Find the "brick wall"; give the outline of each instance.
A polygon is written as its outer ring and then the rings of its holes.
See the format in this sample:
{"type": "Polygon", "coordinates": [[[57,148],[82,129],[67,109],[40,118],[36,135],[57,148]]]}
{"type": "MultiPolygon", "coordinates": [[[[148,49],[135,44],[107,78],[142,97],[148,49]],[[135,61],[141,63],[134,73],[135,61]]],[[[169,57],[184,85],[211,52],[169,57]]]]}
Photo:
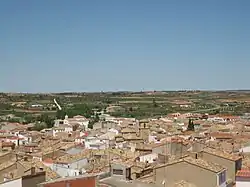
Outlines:
{"type": "Polygon", "coordinates": [[[54,183],[52,182],[47,184],[43,184],[42,187],[82,187],[80,186],[85,187],[96,187],[96,177],[87,177],[85,178],[78,178],[70,180],[67,180],[55,182],[54,183]]]}

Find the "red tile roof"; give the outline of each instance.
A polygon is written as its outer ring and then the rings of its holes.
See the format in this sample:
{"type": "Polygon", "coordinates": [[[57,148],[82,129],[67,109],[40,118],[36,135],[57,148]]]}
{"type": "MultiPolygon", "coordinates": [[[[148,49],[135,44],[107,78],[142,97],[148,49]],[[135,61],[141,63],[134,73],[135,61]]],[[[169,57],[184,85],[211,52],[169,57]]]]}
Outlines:
{"type": "Polygon", "coordinates": [[[219,116],[222,118],[232,120],[236,119],[240,119],[240,117],[238,116],[219,116]]]}
{"type": "Polygon", "coordinates": [[[243,170],[239,170],[236,175],[238,177],[245,177],[250,178],[250,170],[248,169],[241,169],[243,170]]]}
{"type": "Polygon", "coordinates": [[[45,163],[52,164],[53,162],[54,161],[50,158],[48,158],[43,161],[45,163]]]}
{"type": "Polygon", "coordinates": [[[14,143],[12,142],[2,142],[2,147],[10,147],[14,146],[14,143]]]}
{"type": "Polygon", "coordinates": [[[16,136],[13,136],[6,139],[15,140],[23,140],[25,138],[21,138],[16,136]]]}

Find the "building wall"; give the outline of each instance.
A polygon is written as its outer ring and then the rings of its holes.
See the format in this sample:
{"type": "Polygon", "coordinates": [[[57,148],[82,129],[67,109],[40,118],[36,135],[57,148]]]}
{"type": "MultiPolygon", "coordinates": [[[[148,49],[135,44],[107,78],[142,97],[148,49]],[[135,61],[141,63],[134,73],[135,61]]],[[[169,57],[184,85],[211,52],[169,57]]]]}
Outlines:
{"type": "Polygon", "coordinates": [[[186,154],[187,150],[187,147],[185,146],[181,143],[172,142],[171,145],[171,150],[170,154],[173,155],[180,157],[181,157],[186,154]]]}
{"type": "Polygon", "coordinates": [[[246,153],[250,153],[250,146],[247,146],[242,148],[238,151],[241,152],[246,153]]]}
{"type": "Polygon", "coordinates": [[[5,182],[5,183],[0,184],[1,187],[22,187],[22,179],[20,178],[15,180],[5,182]]]}
{"type": "Polygon", "coordinates": [[[95,187],[97,186],[95,177],[89,177],[87,178],[81,178],[70,180],[65,180],[58,182],[50,183],[41,185],[38,187],[42,186],[40,187],[95,187]]]}
{"type": "Polygon", "coordinates": [[[30,175],[32,176],[24,176],[22,180],[22,187],[37,187],[37,184],[39,184],[46,181],[45,172],[41,172],[43,173],[36,174],[35,176],[30,175]]]}
{"type": "Polygon", "coordinates": [[[158,154],[154,153],[149,154],[145,155],[139,157],[140,161],[140,162],[144,162],[153,163],[155,159],[159,158],[158,157],[158,154]]]}
{"type": "Polygon", "coordinates": [[[250,182],[244,181],[236,181],[236,187],[250,187],[250,182]]]}
{"type": "Polygon", "coordinates": [[[154,153],[161,154],[165,155],[170,154],[170,148],[171,150],[170,146],[171,147],[170,143],[165,143],[167,144],[162,145],[152,148],[152,152],[154,153]]]}
{"type": "Polygon", "coordinates": [[[181,143],[169,142],[164,145],[158,146],[152,149],[152,152],[155,153],[161,154],[164,155],[174,155],[178,157],[180,157],[186,154],[187,152],[187,147],[185,146],[181,143]]]}
{"type": "Polygon", "coordinates": [[[76,140],[75,138],[75,143],[80,144],[84,144],[85,141],[84,138],[77,138],[76,140]]]}
{"type": "Polygon", "coordinates": [[[86,158],[82,158],[84,159],[81,159],[77,161],[70,164],[70,168],[75,168],[73,169],[80,168],[81,168],[87,165],[88,163],[88,159],[86,158]]]}
{"type": "Polygon", "coordinates": [[[69,167],[66,165],[57,164],[53,164],[51,167],[52,170],[56,172],[59,176],[64,177],[78,176],[79,174],[79,170],[71,168],[67,168],[69,167]]]}
{"type": "Polygon", "coordinates": [[[202,159],[212,162],[216,163],[222,166],[227,169],[227,176],[226,178],[227,180],[230,179],[234,181],[235,181],[236,168],[235,167],[235,162],[221,157],[215,156],[217,155],[210,154],[206,152],[202,152],[201,157],[202,155],[202,159]]]}
{"type": "Polygon", "coordinates": [[[125,180],[126,178],[126,167],[120,164],[112,164],[111,167],[111,176],[115,176],[125,180]],[[113,170],[114,172],[114,168],[116,170],[122,170],[123,172],[123,174],[121,175],[114,174],[113,170]]]}
{"type": "Polygon", "coordinates": [[[165,184],[168,185],[172,185],[177,182],[184,180],[194,184],[197,186],[208,187],[216,187],[217,185],[217,174],[208,170],[202,168],[185,162],[181,162],[170,165],[168,165],[164,167],[156,168],[154,172],[154,179],[157,185],[163,185],[163,180],[165,180],[165,184]]]}

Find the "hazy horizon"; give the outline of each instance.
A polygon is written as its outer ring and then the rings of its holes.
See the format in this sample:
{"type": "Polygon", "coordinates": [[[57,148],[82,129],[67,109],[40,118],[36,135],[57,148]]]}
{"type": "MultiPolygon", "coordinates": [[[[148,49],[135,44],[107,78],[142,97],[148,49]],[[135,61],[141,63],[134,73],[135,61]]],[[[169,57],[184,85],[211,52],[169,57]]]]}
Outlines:
{"type": "Polygon", "coordinates": [[[238,89],[232,90],[219,90],[221,89],[213,90],[185,90],[179,89],[181,90],[140,90],[133,90],[135,91],[129,90],[111,91],[88,91],[90,92],[79,91],[55,92],[0,92],[0,94],[35,94],[75,94],[73,93],[80,94],[85,93],[89,94],[94,93],[123,93],[121,92],[130,93],[138,93],[143,92],[141,93],[154,92],[250,92],[250,89],[244,89],[236,90],[238,89]]]}

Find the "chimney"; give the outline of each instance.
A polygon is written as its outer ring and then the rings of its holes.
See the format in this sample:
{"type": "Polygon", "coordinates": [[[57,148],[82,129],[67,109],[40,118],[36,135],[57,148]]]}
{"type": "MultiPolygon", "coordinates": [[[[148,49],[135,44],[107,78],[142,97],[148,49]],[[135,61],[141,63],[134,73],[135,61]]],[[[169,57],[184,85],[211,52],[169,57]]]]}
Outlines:
{"type": "Polygon", "coordinates": [[[36,173],[35,168],[36,167],[31,167],[31,175],[34,175],[36,173]]]}

